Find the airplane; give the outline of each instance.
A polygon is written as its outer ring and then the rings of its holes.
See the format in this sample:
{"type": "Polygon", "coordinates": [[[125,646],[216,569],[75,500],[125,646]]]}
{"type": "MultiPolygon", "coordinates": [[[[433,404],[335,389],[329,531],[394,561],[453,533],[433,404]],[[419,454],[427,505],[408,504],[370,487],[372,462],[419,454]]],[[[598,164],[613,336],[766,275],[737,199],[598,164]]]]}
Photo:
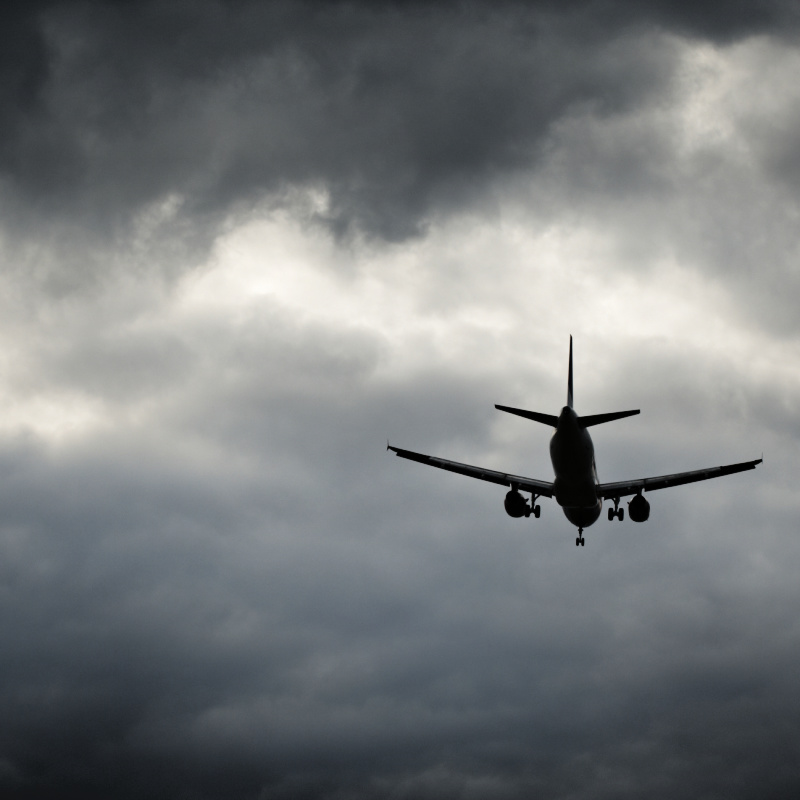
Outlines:
{"type": "Polygon", "coordinates": [[[585,544],[583,531],[600,517],[604,500],[614,501],[614,508],[608,508],[608,519],[623,521],[626,512],[620,506],[621,498],[634,495],[628,503],[628,515],[633,522],[642,523],[650,517],[650,505],[642,493],[724,476],[754,469],[763,459],[674,474],[601,484],[598,479],[593,444],[587,428],[600,424],[639,414],[640,410],[634,410],[579,416],[573,408],[573,349],[570,337],[567,402],[558,416],[499,405],[494,408],[556,428],[550,441],[550,454],[555,480],[550,482],[482,468],[406,450],[387,444],[387,448],[400,457],[470,477],[509,487],[503,503],[507,514],[515,518],[540,517],[540,507],[536,501],[541,497],[555,497],[568,521],[578,528],[576,546],[585,544]],[[530,502],[522,495],[522,491],[531,492],[530,502]]]}

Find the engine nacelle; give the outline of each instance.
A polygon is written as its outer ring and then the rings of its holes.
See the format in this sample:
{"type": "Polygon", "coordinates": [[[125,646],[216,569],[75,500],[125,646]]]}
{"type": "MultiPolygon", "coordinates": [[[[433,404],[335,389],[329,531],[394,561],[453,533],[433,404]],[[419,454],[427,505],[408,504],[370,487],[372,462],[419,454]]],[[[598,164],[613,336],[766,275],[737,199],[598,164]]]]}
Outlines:
{"type": "Polygon", "coordinates": [[[641,494],[637,494],[629,503],[629,518],[633,521],[639,523],[646,521],[649,517],[650,511],[650,504],[641,494]]]}
{"type": "Polygon", "coordinates": [[[519,518],[525,516],[529,516],[530,512],[530,508],[524,497],[518,491],[511,489],[505,497],[504,504],[506,512],[510,517],[519,518]]]}

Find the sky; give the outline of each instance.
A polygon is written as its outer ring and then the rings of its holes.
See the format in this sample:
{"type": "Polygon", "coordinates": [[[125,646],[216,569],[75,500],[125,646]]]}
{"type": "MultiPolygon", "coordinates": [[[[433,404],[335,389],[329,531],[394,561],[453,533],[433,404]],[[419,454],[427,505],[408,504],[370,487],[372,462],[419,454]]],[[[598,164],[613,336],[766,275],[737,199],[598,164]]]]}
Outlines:
{"type": "Polygon", "coordinates": [[[800,581],[800,503],[794,482],[800,438],[800,12],[792,2],[377,2],[217,0],[132,2],[42,0],[7,5],[0,42],[0,792],[10,800],[80,798],[215,800],[478,800],[638,798],[785,798],[800,793],[800,581]],[[765,457],[757,471],[653,493],[649,522],[596,522],[582,548],[555,501],[542,499],[541,519],[510,519],[502,509],[505,489],[395,458],[387,444],[549,481],[548,428],[494,410],[495,402],[556,415],[565,401],[569,336],[575,337],[575,408],[583,415],[640,407],[642,415],[592,429],[600,480],[612,482],[765,457]]]}

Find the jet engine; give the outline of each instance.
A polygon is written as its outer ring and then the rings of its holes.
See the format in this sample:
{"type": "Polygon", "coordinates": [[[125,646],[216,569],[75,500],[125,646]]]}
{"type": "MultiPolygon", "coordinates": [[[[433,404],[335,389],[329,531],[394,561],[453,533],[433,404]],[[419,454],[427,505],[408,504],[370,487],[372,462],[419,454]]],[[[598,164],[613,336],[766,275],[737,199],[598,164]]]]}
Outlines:
{"type": "Polygon", "coordinates": [[[510,517],[519,518],[525,516],[529,516],[530,512],[530,508],[524,497],[516,490],[511,489],[505,497],[504,504],[506,512],[510,517]]]}
{"type": "Polygon", "coordinates": [[[633,521],[639,523],[646,521],[649,517],[650,511],[650,504],[641,494],[637,494],[629,503],[629,518],[633,521]]]}

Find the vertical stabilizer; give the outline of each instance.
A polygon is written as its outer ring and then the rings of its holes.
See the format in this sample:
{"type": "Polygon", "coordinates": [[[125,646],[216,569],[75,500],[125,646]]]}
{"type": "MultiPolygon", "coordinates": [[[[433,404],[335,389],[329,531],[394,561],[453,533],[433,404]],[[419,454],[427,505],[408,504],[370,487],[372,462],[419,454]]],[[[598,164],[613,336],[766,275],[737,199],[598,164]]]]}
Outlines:
{"type": "Polygon", "coordinates": [[[567,405],[569,408],[573,408],[573,361],[572,338],[570,334],[569,368],[568,379],[568,384],[567,405]]]}

